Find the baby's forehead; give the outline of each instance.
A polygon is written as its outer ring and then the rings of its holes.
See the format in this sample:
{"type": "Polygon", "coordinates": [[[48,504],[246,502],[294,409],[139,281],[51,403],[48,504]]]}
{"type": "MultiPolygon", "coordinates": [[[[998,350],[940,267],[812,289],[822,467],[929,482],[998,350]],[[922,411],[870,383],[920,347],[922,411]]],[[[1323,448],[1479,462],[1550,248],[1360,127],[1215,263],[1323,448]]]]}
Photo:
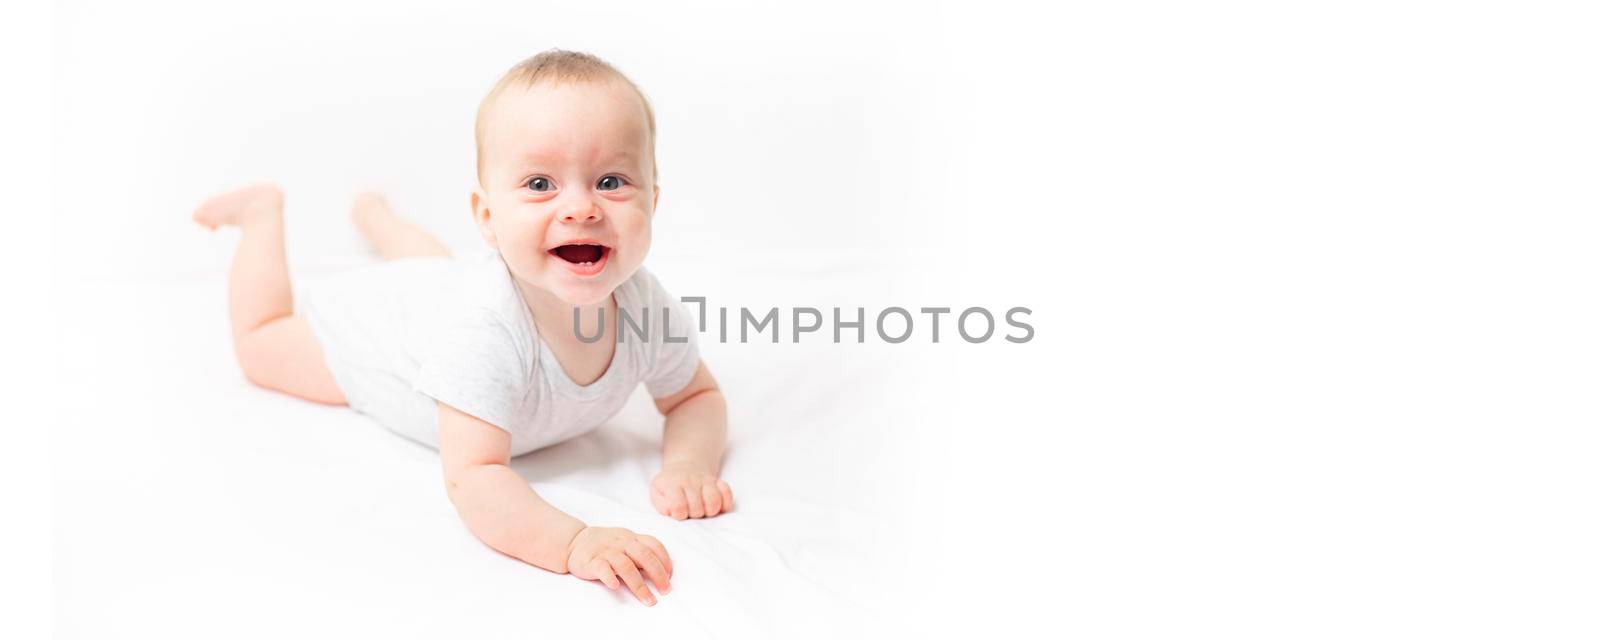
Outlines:
{"type": "Polygon", "coordinates": [[[518,87],[510,87],[493,98],[485,114],[492,124],[510,122],[536,122],[556,120],[566,120],[616,126],[639,126],[649,130],[649,115],[641,96],[630,87],[616,81],[589,80],[561,82],[546,81],[518,87]]]}

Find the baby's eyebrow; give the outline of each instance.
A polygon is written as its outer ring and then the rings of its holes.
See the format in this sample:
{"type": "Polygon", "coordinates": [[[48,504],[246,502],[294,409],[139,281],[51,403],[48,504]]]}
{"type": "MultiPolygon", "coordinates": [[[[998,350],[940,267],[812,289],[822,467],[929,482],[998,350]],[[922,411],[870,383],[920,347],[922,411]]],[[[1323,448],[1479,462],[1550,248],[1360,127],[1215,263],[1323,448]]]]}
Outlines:
{"type": "Polygon", "coordinates": [[[516,161],[523,165],[550,164],[556,164],[565,160],[564,154],[558,152],[554,152],[538,150],[530,150],[522,153],[516,157],[516,161]]]}
{"type": "Polygon", "coordinates": [[[618,163],[624,163],[632,165],[637,162],[639,155],[632,149],[623,148],[612,152],[601,157],[601,161],[597,164],[606,165],[610,165],[618,163]]]}
{"type": "MultiPolygon", "coordinates": [[[[566,154],[559,151],[530,149],[523,152],[514,157],[512,166],[519,171],[562,166],[571,160],[566,154]]],[[[632,165],[636,164],[642,156],[636,150],[628,148],[620,148],[607,153],[597,154],[596,165],[605,166],[621,163],[632,165]]]]}

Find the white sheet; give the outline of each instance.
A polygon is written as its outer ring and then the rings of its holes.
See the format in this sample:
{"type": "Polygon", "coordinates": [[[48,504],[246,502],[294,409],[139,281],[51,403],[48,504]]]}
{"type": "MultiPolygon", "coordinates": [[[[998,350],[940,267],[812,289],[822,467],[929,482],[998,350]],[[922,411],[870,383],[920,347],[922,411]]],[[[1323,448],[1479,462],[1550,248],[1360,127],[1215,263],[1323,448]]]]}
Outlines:
{"type": "MultiPolygon", "coordinates": [[[[881,521],[870,471],[882,422],[877,400],[885,369],[871,345],[718,344],[714,334],[703,340],[704,354],[730,398],[731,435],[724,476],[736,490],[736,511],[711,520],[679,522],[653,513],[646,486],[658,462],[660,418],[640,391],[614,422],[589,435],[514,460],[513,465],[550,501],[588,522],[633,528],[663,539],[676,564],[674,590],[650,611],[618,592],[520,564],[478,543],[458,521],[442,490],[436,453],[398,437],[349,409],[320,406],[249,386],[235,368],[227,337],[221,259],[213,270],[160,281],[84,280],[72,286],[62,328],[69,340],[66,366],[85,393],[58,434],[57,525],[58,633],[71,637],[110,637],[128,629],[278,638],[297,633],[304,619],[344,626],[316,631],[376,637],[525,637],[537,630],[637,637],[654,634],[747,638],[781,633],[807,635],[854,626],[871,608],[875,581],[871,550],[881,521]]],[[[832,290],[837,300],[873,281],[858,260],[839,258],[840,267],[784,265],[781,257],[721,276],[689,261],[657,267],[686,295],[705,294],[713,305],[743,301],[748,291],[783,290],[791,297],[832,290]]]]}

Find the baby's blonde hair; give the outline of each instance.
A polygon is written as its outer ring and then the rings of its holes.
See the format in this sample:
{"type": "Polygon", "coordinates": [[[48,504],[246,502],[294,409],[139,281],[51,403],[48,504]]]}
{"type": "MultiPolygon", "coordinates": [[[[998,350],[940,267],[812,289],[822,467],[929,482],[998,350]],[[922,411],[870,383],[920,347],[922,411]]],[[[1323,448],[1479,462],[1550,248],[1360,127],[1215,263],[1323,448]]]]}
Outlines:
{"type": "MultiPolygon", "coordinates": [[[[545,82],[555,83],[618,82],[633,90],[643,105],[647,121],[652,167],[655,167],[655,144],[656,126],[651,103],[632,81],[610,64],[592,54],[551,48],[522,61],[503,74],[480,103],[475,121],[475,138],[478,177],[482,184],[485,114],[498,97],[513,88],[529,88],[545,82]]],[[[660,170],[655,170],[653,178],[658,178],[660,170]]]]}

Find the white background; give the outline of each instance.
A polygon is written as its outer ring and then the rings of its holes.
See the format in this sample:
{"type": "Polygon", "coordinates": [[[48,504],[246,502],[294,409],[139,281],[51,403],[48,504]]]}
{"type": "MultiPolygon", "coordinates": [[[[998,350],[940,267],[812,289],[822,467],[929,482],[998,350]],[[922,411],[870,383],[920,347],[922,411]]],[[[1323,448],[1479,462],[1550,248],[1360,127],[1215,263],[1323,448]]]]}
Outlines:
{"type": "MultiPolygon", "coordinates": [[[[881,403],[900,418],[885,423],[879,471],[893,526],[878,539],[889,624],[934,630],[1024,630],[1082,637],[1593,637],[1600,629],[1597,364],[1600,172],[1600,22],[1580,3],[1121,3],[1052,9],[993,2],[966,5],[607,3],[602,8],[517,2],[422,8],[389,3],[185,4],[60,3],[54,15],[53,61],[53,252],[11,266],[24,282],[174,277],[213,267],[221,246],[190,226],[185,214],[205,193],[263,176],[284,182],[291,202],[290,258],[299,272],[327,271],[359,259],[359,244],[341,214],[353,188],[376,186],[454,246],[470,246],[471,118],[479,95],[509,63],[550,45],[597,52],[630,74],[656,103],[664,190],[655,254],[702,257],[722,244],[804,260],[814,252],[855,252],[891,262],[894,297],[871,306],[1031,306],[1037,335],[1031,344],[906,343],[881,403]]],[[[57,401],[25,413],[30,424],[96,398],[75,371],[56,371],[57,401]]],[[[54,586],[58,617],[93,612],[71,583],[54,586]]],[[[56,450],[52,478],[70,483],[74,452],[56,450]]]]}

